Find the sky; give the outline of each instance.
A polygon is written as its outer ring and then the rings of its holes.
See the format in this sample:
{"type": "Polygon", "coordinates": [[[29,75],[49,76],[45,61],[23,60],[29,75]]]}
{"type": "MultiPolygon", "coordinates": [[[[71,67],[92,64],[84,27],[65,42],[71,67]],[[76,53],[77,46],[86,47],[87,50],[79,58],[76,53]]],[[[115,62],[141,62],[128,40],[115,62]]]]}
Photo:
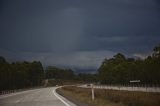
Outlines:
{"type": "Polygon", "coordinates": [[[0,55],[5,57],[8,61],[24,61],[22,60],[32,61],[34,60],[41,61],[44,66],[48,66],[50,65],[62,67],[66,67],[74,69],[91,69],[96,70],[100,65],[104,58],[110,58],[114,55],[119,52],[125,54],[126,56],[133,57],[137,56],[142,58],[151,53],[153,49],[153,47],[160,43],[160,0],[1,0],[0,3],[0,55]]]}

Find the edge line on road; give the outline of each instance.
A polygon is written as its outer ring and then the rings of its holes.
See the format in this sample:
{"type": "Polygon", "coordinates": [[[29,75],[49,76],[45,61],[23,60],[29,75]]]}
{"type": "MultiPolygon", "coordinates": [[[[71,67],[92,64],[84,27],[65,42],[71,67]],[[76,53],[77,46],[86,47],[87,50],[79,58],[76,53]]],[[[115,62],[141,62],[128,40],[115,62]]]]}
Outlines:
{"type": "Polygon", "coordinates": [[[33,90],[29,90],[17,92],[8,94],[2,95],[0,95],[0,99],[6,98],[12,96],[18,95],[21,94],[32,91],[37,90],[35,89],[33,90]]]}
{"type": "Polygon", "coordinates": [[[53,90],[53,94],[62,102],[67,106],[71,106],[61,98],[59,97],[55,91],[56,90],[53,90]]]}

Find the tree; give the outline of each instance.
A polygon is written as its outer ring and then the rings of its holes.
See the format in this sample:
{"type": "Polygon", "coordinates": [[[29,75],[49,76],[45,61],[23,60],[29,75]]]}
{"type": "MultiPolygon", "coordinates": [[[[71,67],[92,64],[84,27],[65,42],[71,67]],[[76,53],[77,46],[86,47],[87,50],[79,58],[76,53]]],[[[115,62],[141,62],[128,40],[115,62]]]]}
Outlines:
{"type": "Polygon", "coordinates": [[[6,61],[4,57],[2,56],[0,56],[0,63],[3,64],[1,63],[6,63],[6,61]]]}
{"type": "Polygon", "coordinates": [[[72,80],[74,77],[74,72],[70,69],[65,69],[59,68],[52,66],[50,66],[46,68],[45,73],[47,79],[59,79],[63,80],[61,79],[66,80],[72,80]]]}
{"type": "Polygon", "coordinates": [[[160,45],[159,45],[154,48],[154,50],[152,56],[148,56],[146,59],[142,60],[136,60],[132,58],[128,58],[126,59],[124,55],[120,53],[116,54],[113,58],[109,59],[105,59],[102,63],[98,70],[98,73],[99,81],[104,84],[120,84],[129,83],[130,80],[141,80],[141,83],[144,84],[158,84],[160,85],[160,49],[160,45]]]}
{"type": "Polygon", "coordinates": [[[159,45],[154,47],[153,52],[153,57],[160,58],[160,43],[159,45]]]}
{"type": "Polygon", "coordinates": [[[1,85],[0,90],[15,89],[24,88],[28,87],[37,86],[41,85],[41,83],[44,77],[44,73],[43,68],[41,63],[36,61],[32,62],[25,62],[27,61],[21,62],[14,62],[10,64],[11,63],[6,62],[5,58],[4,57],[0,57],[0,87],[1,85]]]}

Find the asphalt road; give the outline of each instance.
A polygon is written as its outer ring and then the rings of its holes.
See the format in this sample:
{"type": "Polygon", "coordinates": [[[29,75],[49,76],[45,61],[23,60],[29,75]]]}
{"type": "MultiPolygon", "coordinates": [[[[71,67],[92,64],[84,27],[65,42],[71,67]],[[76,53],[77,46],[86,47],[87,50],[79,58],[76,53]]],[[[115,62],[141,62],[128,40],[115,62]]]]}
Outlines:
{"type": "Polygon", "coordinates": [[[1,95],[0,98],[0,106],[77,106],[66,99],[59,95],[55,92],[56,87],[52,87],[50,88],[44,88],[31,90],[15,93],[5,95],[1,95]]]}

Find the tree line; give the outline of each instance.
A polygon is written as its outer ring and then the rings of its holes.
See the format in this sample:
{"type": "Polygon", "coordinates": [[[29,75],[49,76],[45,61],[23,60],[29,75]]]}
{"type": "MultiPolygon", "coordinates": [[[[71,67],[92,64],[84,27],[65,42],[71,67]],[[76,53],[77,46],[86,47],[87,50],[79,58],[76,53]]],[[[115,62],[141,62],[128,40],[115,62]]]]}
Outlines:
{"type": "Polygon", "coordinates": [[[108,59],[104,59],[104,60],[98,70],[98,78],[100,82],[100,83],[105,84],[129,84],[130,82],[131,81],[136,80],[140,80],[140,84],[155,84],[160,85],[160,44],[153,49],[153,51],[152,55],[147,57],[146,59],[142,59],[126,58],[123,54],[119,53],[117,54],[112,58],[108,59]]]}
{"type": "Polygon", "coordinates": [[[5,58],[1,56],[0,57],[0,91],[5,90],[17,89],[33,87],[39,86],[43,86],[44,84],[44,79],[53,79],[53,80],[62,82],[65,81],[69,81],[73,82],[74,81],[91,82],[95,81],[95,79],[98,78],[94,75],[90,74],[79,73],[81,74],[75,74],[73,70],[60,68],[53,66],[49,66],[44,70],[42,65],[41,62],[37,61],[29,62],[25,61],[21,62],[13,62],[11,63],[7,62],[5,58]]]}
{"type": "Polygon", "coordinates": [[[4,57],[0,57],[0,92],[1,90],[14,89],[26,88],[30,87],[39,86],[42,84],[42,80],[44,79],[44,72],[41,62],[37,61],[31,62],[23,61],[25,62],[16,62],[10,63],[6,61],[4,57]]]}
{"type": "Polygon", "coordinates": [[[46,69],[45,73],[46,79],[50,79],[61,80],[73,80],[75,75],[73,71],[70,69],[64,69],[53,66],[48,66],[46,69]]]}
{"type": "Polygon", "coordinates": [[[60,68],[53,66],[48,66],[45,71],[46,80],[47,79],[62,80],[78,81],[87,82],[96,82],[98,77],[97,78],[97,74],[83,73],[75,74],[73,70],[71,69],[66,69],[60,68]]]}
{"type": "Polygon", "coordinates": [[[41,86],[44,79],[50,79],[59,80],[64,81],[62,80],[75,81],[80,81],[90,83],[97,82],[103,84],[128,84],[133,80],[140,80],[140,84],[156,84],[160,85],[160,45],[159,45],[154,48],[152,55],[147,57],[146,59],[142,59],[126,58],[123,54],[119,53],[117,54],[112,58],[108,59],[104,59],[104,60],[99,68],[95,74],[85,73],[83,73],[75,74],[73,70],[60,68],[53,66],[49,66],[44,70],[42,65],[41,62],[37,61],[29,62],[25,61],[21,62],[14,62],[10,63],[6,61],[4,57],[0,56],[0,91],[10,89],[15,89],[31,87],[37,86],[41,86]]]}

